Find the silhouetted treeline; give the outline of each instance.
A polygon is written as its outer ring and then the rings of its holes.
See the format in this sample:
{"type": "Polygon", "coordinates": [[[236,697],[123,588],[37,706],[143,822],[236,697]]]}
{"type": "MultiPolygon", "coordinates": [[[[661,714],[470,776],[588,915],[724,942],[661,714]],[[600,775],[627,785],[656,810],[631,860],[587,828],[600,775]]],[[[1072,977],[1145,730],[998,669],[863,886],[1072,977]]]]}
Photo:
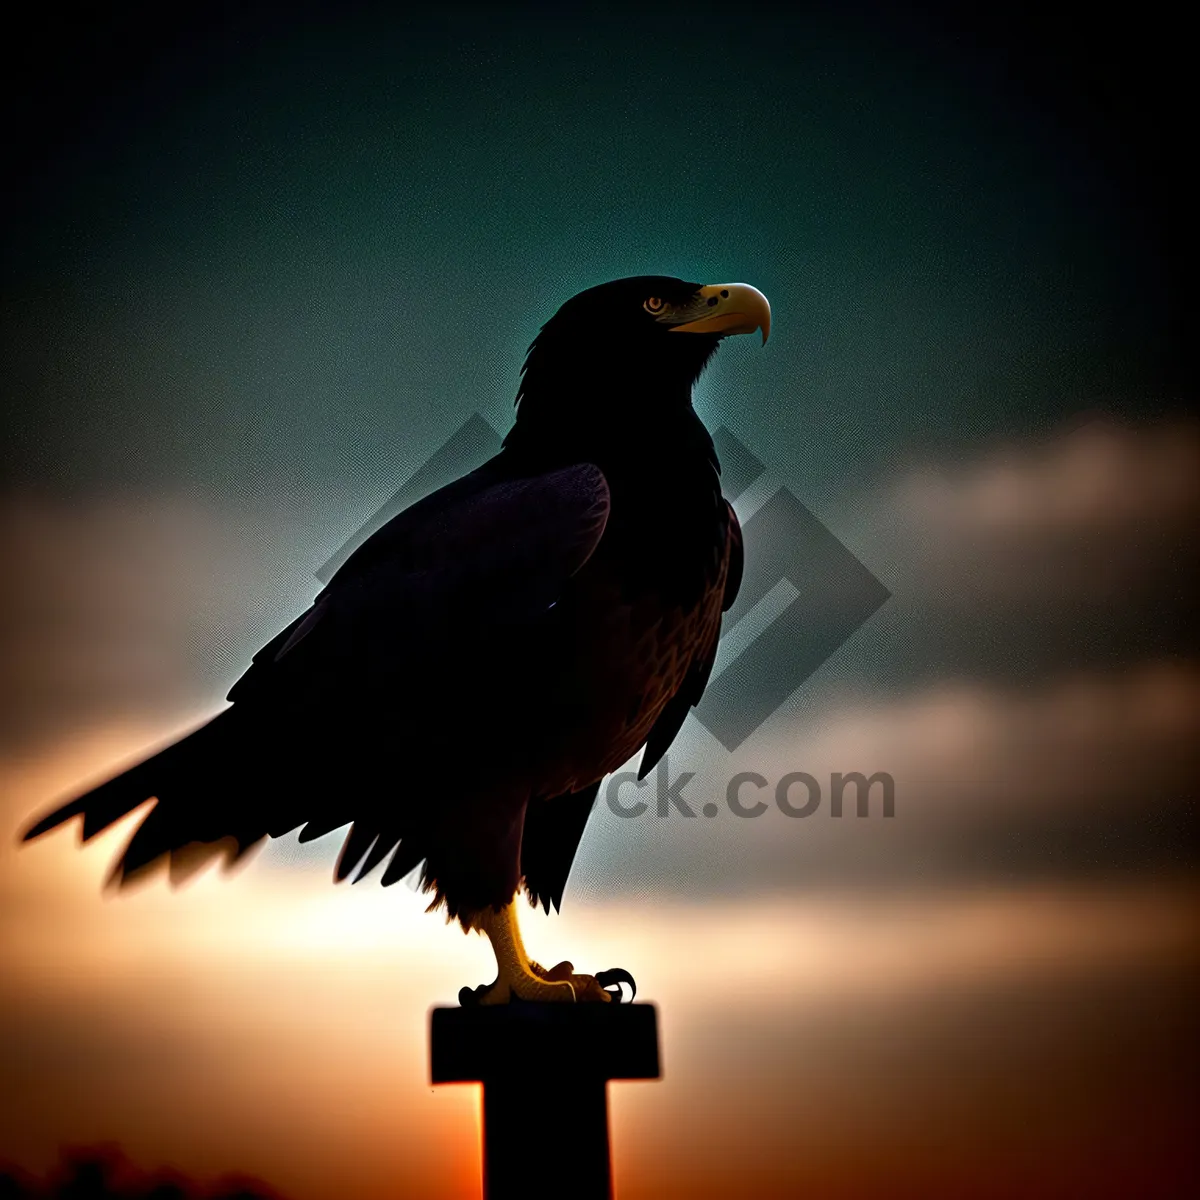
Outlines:
{"type": "Polygon", "coordinates": [[[0,1163],[0,1200],[284,1200],[280,1194],[262,1182],[245,1176],[229,1174],[211,1182],[194,1180],[169,1167],[147,1172],[136,1167],[114,1146],[65,1148],[60,1163],[42,1180],[11,1164],[0,1163]]]}

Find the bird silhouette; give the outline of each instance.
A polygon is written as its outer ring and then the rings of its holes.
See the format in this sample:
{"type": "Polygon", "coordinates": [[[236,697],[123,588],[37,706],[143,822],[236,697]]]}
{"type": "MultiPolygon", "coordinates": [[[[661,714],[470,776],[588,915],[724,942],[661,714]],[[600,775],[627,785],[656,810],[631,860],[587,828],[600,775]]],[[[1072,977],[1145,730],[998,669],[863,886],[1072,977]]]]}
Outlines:
{"type": "Polygon", "coordinates": [[[352,553],[306,610],[263,647],[226,697],[233,703],[190,734],[36,821],[23,837],[35,838],[79,815],[87,841],[149,799],[156,799],[112,869],[111,883],[120,887],[165,863],[178,876],[223,853],[234,859],[301,826],[303,842],[349,825],[334,874],[357,882],[381,867],[385,887],[420,868],[420,886],[449,918],[488,935],[497,957],[497,980],[460,993],[463,1002],[614,1000],[633,979],[621,969],[584,976],[567,961],[547,970],[527,956],[516,919],[518,897],[556,911],[603,777],[642,750],[642,777],[660,760],[704,691],[715,657],[722,617],[736,598],[743,564],[740,525],[722,493],[714,444],[692,406],[692,388],[725,336],[771,329],[768,300],[748,284],[703,285],[665,276],[642,276],[601,284],[571,298],[540,328],[521,369],[514,424],[493,459],[402,511],[352,553]]]}

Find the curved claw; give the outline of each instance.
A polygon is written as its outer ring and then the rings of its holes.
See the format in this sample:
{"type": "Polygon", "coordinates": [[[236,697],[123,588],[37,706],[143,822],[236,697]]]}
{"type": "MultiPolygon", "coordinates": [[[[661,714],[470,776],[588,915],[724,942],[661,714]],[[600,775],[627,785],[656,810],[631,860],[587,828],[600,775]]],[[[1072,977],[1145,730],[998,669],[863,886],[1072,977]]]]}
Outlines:
{"type": "Polygon", "coordinates": [[[623,983],[630,987],[631,993],[628,1003],[633,1003],[636,996],[636,983],[633,977],[627,970],[620,968],[615,968],[595,973],[595,978],[598,984],[612,995],[617,1003],[623,1002],[623,994],[619,985],[623,983]]]}

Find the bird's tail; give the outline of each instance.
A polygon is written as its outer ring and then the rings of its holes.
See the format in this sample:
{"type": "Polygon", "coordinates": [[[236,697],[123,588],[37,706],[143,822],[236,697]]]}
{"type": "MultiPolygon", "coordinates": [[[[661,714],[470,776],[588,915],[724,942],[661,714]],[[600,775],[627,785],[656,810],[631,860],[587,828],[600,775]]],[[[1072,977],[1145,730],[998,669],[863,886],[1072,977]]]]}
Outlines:
{"type": "Polygon", "coordinates": [[[23,833],[22,840],[29,841],[41,836],[78,816],[83,816],[82,841],[89,841],[143,803],[157,795],[155,779],[171,748],[168,748],[45,815],[23,833]]]}
{"type": "Polygon", "coordinates": [[[79,816],[83,816],[82,841],[87,842],[152,798],[157,803],[142,821],[112,871],[109,883],[121,885],[168,856],[173,880],[185,877],[222,852],[237,860],[268,835],[244,812],[231,811],[231,797],[214,776],[213,765],[227,759],[235,731],[226,720],[228,709],[189,734],[127,770],[41,817],[23,833],[21,841],[30,841],[79,816]]]}

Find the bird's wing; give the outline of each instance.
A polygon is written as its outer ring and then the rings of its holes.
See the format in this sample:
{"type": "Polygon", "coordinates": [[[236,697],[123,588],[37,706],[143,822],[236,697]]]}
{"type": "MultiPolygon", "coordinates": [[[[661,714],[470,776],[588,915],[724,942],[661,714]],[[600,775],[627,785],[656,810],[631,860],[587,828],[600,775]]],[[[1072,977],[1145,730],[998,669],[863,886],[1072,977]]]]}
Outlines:
{"type": "Polygon", "coordinates": [[[354,551],[305,612],[263,647],[227,696],[233,702],[293,688],[353,679],[357,670],[384,662],[393,674],[412,658],[437,652],[439,645],[484,639],[542,616],[557,599],[565,582],[589,559],[603,535],[609,512],[609,490],[602,471],[592,464],[579,464],[536,476],[505,478],[494,461],[443,488],[397,515],[354,551]]]}
{"type": "Polygon", "coordinates": [[[728,561],[722,606],[722,612],[728,612],[735,602],[739,593],[744,574],[744,543],[739,521],[731,504],[725,499],[728,522],[728,561]]]}
{"type": "MultiPolygon", "coordinates": [[[[639,766],[638,779],[643,779],[657,764],[669,748],[682,726],[690,709],[699,703],[705,690],[715,662],[720,635],[720,626],[716,625],[708,639],[698,647],[680,687],[663,709],[648,736],[639,766]]],[[[741,528],[732,506],[726,499],[727,520],[725,557],[726,561],[721,612],[728,612],[736,600],[744,572],[744,552],[741,528]]]]}
{"type": "MultiPolygon", "coordinates": [[[[496,466],[487,464],[401,513],[364,543],[346,562],[308,610],[264,646],[228,696],[237,703],[192,734],[40,819],[24,836],[31,839],[82,813],[85,838],[91,837],[154,796],[160,801],[138,828],[113,872],[122,881],[170,852],[173,870],[184,867],[187,847],[234,838],[239,856],[268,836],[280,836],[309,820],[304,841],[347,823],[342,809],[307,811],[305,803],[329,779],[312,786],[300,736],[295,753],[262,757],[263,726],[256,707],[262,698],[268,726],[318,696],[324,713],[372,681],[370,665],[378,661],[388,682],[410,667],[418,690],[448,662],[467,662],[474,648],[508,638],[521,647],[520,628],[541,619],[571,575],[587,561],[603,535],[609,511],[608,486],[600,469],[585,463],[534,477],[504,478],[496,466]]],[[[367,853],[360,877],[395,849],[402,835],[371,823],[369,818],[350,838],[339,867],[339,879],[367,853]]],[[[402,848],[384,881],[402,877],[409,853],[424,854],[419,841],[402,848]]],[[[310,737],[319,720],[300,726],[310,737]]]]}
{"type": "Polygon", "coordinates": [[[598,794],[601,780],[577,792],[531,803],[526,812],[521,848],[521,872],[528,897],[535,907],[541,905],[548,914],[551,907],[559,912],[568,876],[598,794]]]}

